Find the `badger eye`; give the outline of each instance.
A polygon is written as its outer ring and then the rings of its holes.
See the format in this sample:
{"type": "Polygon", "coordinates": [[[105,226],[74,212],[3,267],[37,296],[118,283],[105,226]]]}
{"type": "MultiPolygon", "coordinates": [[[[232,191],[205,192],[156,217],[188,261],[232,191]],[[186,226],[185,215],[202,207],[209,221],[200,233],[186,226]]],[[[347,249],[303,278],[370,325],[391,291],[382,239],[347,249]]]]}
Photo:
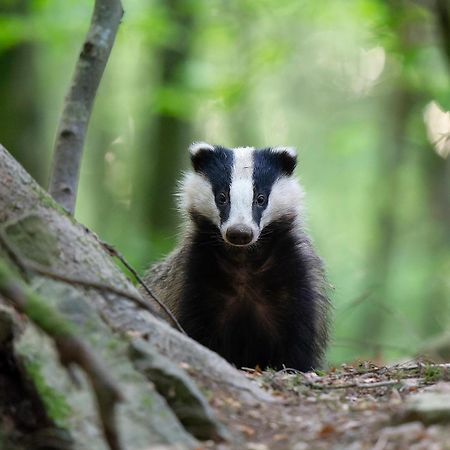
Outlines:
{"type": "Polygon", "coordinates": [[[225,192],[221,192],[216,196],[216,200],[219,205],[226,205],[228,202],[228,196],[225,192]]]}
{"type": "Polygon", "coordinates": [[[256,204],[261,207],[265,205],[266,201],[266,197],[262,194],[258,194],[258,196],[256,198],[256,204]]]}

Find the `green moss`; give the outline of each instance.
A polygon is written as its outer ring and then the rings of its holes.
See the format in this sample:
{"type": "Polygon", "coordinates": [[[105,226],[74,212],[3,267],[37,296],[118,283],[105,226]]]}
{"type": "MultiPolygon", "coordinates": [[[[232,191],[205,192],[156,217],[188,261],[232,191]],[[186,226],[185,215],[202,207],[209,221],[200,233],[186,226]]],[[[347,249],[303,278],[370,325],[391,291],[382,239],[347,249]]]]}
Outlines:
{"type": "Polygon", "coordinates": [[[304,384],[304,379],[303,375],[298,374],[294,374],[286,380],[286,385],[287,389],[296,390],[299,386],[303,386],[304,384]]]}
{"type": "Polygon", "coordinates": [[[444,376],[444,372],[442,368],[430,365],[426,365],[423,369],[423,376],[426,383],[432,383],[441,380],[444,376]]]}
{"type": "Polygon", "coordinates": [[[51,197],[47,194],[41,189],[37,189],[36,193],[37,193],[40,205],[49,208],[51,208],[66,216],[71,217],[65,209],[60,205],[51,197]]]}
{"type": "Polygon", "coordinates": [[[47,333],[52,336],[70,335],[74,333],[74,326],[68,322],[63,318],[54,310],[51,307],[47,306],[41,298],[33,292],[27,290],[26,303],[24,310],[25,314],[40,328],[47,333]]]}
{"type": "Polygon", "coordinates": [[[152,409],[154,404],[154,400],[152,396],[148,395],[143,395],[141,399],[141,404],[144,409],[152,409]]]}
{"type": "Polygon", "coordinates": [[[12,271],[9,268],[4,261],[0,259],[0,288],[5,289],[6,289],[9,283],[14,276],[12,271]]]}
{"type": "Polygon", "coordinates": [[[59,251],[56,238],[49,233],[46,225],[41,218],[35,215],[30,215],[8,226],[5,230],[6,235],[13,245],[19,250],[21,255],[26,258],[46,266],[50,266],[59,256],[59,251]]]}
{"type": "Polygon", "coordinates": [[[41,363],[35,360],[29,360],[24,360],[26,371],[46,409],[48,416],[53,420],[55,424],[61,427],[66,427],[66,423],[72,412],[70,407],[65,398],[62,394],[49,386],[45,380],[41,370],[41,363]]]}
{"type": "Polygon", "coordinates": [[[405,370],[401,369],[400,369],[393,371],[392,376],[392,378],[394,378],[400,380],[406,378],[408,378],[408,374],[405,370]]]}
{"type": "Polygon", "coordinates": [[[73,334],[75,330],[73,325],[67,321],[56,311],[46,304],[44,300],[18,280],[17,276],[11,271],[4,261],[0,260],[0,292],[3,292],[8,298],[8,291],[17,291],[18,287],[20,289],[19,296],[24,296],[24,303],[23,312],[42,330],[52,336],[68,335],[73,334]]]}
{"type": "Polygon", "coordinates": [[[215,394],[213,390],[204,388],[205,389],[201,389],[201,392],[205,398],[206,398],[208,402],[215,398],[215,394]]]}
{"type": "Polygon", "coordinates": [[[116,339],[112,339],[108,340],[106,345],[108,350],[111,351],[115,351],[119,350],[121,345],[123,345],[116,339]]]}

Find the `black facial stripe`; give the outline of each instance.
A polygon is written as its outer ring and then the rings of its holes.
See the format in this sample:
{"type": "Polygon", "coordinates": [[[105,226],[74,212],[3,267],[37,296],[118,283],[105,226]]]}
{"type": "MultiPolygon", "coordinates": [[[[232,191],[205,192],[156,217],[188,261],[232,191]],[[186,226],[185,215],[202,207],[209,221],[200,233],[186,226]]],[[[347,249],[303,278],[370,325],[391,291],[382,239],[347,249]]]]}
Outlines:
{"type": "Polygon", "coordinates": [[[224,205],[217,203],[217,197],[219,193],[224,192],[229,199],[233,164],[234,162],[234,156],[232,150],[218,146],[214,146],[215,150],[206,152],[202,158],[202,159],[198,172],[202,173],[208,179],[212,186],[213,193],[216,200],[216,205],[219,211],[220,217],[222,223],[228,219],[230,211],[230,203],[228,202],[224,205]]]}
{"type": "Polygon", "coordinates": [[[252,212],[254,221],[259,225],[263,211],[266,209],[272,187],[278,178],[286,174],[279,156],[277,153],[271,152],[269,148],[266,149],[257,149],[254,153],[253,183],[254,187],[254,198],[252,212]],[[262,206],[257,206],[256,198],[259,194],[263,194],[266,198],[266,203],[262,206]]]}

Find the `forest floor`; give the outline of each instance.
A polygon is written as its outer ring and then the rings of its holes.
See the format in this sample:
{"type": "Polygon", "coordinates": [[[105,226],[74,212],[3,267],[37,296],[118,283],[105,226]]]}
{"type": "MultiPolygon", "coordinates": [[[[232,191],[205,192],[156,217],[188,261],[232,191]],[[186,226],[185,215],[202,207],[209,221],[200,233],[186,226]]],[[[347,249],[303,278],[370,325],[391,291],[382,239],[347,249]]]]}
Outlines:
{"type": "Polygon", "coordinates": [[[237,444],[205,444],[201,449],[213,448],[220,450],[236,449],[261,450],[366,450],[450,450],[450,365],[434,365],[413,361],[389,367],[379,367],[367,362],[334,368],[325,373],[310,373],[304,374],[287,369],[277,372],[248,370],[246,375],[271,393],[277,401],[257,405],[253,409],[243,405],[225,393],[215,391],[210,400],[220,419],[235,436],[241,436],[242,440],[237,444]]]}

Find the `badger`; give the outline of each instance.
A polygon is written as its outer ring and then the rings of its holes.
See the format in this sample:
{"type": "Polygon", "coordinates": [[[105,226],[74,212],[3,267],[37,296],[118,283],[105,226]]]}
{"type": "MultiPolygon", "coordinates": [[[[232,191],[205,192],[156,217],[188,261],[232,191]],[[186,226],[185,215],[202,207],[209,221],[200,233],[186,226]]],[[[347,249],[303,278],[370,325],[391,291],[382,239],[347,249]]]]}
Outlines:
{"type": "Polygon", "coordinates": [[[193,143],[189,149],[193,170],[184,175],[178,194],[179,206],[186,220],[180,245],[162,262],[151,267],[144,279],[174,315],[189,336],[219,354],[237,367],[288,368],[306,371],[320,367],[327,341],[329,302],[321,259],[316,254],[303,222],[303,191],[293,174],[297,160],[296,150],[288,147],[275,147],[258,149],[251,147],[228,148],[204,143],[193,143]]]}

